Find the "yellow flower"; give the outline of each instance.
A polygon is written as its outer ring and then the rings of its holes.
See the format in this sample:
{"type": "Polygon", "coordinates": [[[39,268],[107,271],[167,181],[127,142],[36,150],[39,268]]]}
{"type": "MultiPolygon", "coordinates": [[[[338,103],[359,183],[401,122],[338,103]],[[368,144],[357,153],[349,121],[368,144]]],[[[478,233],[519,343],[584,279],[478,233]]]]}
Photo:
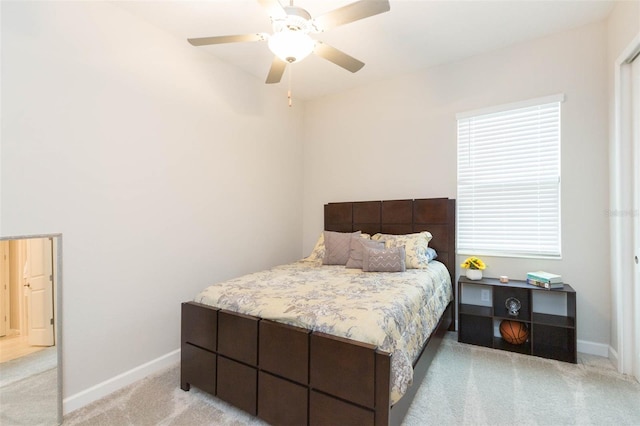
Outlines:
{"type": "Polygon", "coordinates": [[[480,259],[474,256],[467,258],[461,265],[462,268],[467,269],[476,269],[483,270],[486,268],[486,264],[480,259]]]}

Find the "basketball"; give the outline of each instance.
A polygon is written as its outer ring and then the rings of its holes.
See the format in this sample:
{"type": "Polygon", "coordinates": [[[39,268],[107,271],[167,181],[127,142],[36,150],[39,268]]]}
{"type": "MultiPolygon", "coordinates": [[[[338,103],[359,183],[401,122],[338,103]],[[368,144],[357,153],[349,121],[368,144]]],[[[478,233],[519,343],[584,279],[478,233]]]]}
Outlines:
{"type": "Polygon", "coordinates": [[[523,344],[528,339],[529,333],[527,327],[525,323],[517,321],[503,320],[500,325],[500,333],[503,339],[509,343],[516,345],[523,344]]]}

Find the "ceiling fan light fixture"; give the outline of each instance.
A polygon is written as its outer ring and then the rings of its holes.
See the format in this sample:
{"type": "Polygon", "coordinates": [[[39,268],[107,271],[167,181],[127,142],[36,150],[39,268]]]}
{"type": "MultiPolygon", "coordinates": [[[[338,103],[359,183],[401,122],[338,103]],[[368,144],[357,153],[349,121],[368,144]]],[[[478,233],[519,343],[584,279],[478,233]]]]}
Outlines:
{"type": "Polygon", "coordinates": [[[291,63],[300,61],[309,55],[314,50],[315,42],[309,35],[302,31],[285,29],[274,34],[269,38],[268,45],[270,50],[277,56],[284,61],[291,63]]]}

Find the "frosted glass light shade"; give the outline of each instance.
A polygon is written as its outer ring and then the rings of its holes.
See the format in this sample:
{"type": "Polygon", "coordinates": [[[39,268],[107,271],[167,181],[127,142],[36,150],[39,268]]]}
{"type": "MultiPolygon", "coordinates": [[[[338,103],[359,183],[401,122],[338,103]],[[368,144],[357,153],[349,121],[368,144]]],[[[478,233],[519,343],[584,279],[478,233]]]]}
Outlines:
{"type": "Polygon", "coordinates": [[[307,34],[300,31],[284,30],[274,34],[269,38],[268,45],[271,51],[277,56],[284,61],[291,63],[299,61],[308,56],[313,50],[315,46],[314,40],[307,34]]]}

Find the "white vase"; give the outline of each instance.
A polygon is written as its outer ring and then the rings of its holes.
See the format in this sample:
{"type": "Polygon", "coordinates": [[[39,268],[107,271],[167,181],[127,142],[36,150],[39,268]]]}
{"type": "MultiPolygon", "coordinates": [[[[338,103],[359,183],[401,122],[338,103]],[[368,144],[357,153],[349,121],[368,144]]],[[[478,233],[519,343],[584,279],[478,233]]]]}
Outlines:
{"type": "Polygon", "coordinates": [[[478,269],[467,269],[466,272],[466,277],[471,280],[478,280],[482,279],[482,270],[478,269]]]}

